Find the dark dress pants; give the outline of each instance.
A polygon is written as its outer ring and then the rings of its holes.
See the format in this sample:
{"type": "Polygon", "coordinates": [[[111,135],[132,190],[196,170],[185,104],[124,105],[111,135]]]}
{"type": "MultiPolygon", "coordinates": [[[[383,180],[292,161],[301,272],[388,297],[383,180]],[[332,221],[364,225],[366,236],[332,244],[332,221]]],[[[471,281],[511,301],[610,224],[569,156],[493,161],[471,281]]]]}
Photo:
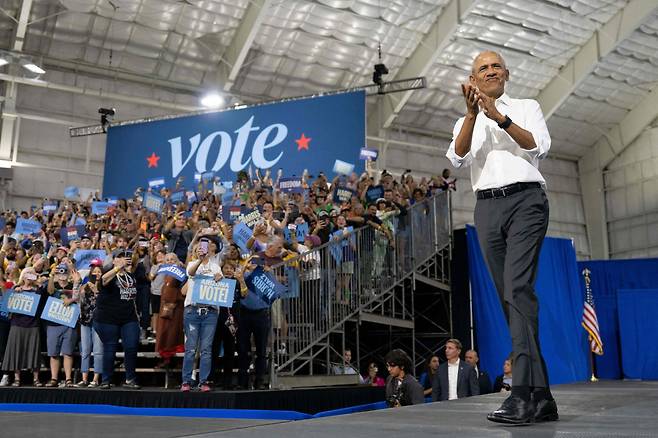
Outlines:
{"type": "Polygon", "coordinates": [[[480,246],[499,295],[508,323],[512,340],[513,356],[513,386],[528,386],[532,388],[547,388],[549,383],[546,365],[540,350],[538,327],[538,303],[534,288],[540,248],[548,226],[549,212],[548,201],[542,188],[530,188],[506,197],[491,199],[478,199],[475,208],[475,220],[480,246]]]}

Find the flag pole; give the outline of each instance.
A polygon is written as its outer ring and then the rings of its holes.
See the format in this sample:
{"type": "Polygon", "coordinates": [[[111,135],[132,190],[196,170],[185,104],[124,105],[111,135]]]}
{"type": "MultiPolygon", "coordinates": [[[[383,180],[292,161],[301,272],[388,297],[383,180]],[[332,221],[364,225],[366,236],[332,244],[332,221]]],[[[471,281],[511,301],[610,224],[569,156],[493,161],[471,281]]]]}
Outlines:
{"type": "Polygon", "coordinates": [[[590,367],[591,371],[591,375],[590,380],[592,382],[597,382],[600,380],[595,376],[594,365],[594,353],[590,350],[588,354],[590,367]]]}

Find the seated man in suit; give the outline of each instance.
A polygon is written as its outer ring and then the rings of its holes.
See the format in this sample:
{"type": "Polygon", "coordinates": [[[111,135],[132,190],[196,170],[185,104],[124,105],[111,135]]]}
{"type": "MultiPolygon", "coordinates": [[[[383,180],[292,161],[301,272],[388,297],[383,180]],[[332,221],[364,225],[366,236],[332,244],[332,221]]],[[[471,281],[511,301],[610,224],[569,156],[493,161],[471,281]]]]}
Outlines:
{"type": "Polygon", "coordinates": [[[445,350],[447,362],[442,363],[434,377],[432,388],[432,401],[438,401],[451,400],[479,395],[479,385],[475,370],[470,364],[460,360],[460,355],[462,348],[461,342],[456,339],[449,339],[446,343],[445,350]]]}
{"type": "Polygon", "coordinates": [[[479,384],[480,395],[492,393],[491,381],[487,373],[478,367],[479,357],[477,351],[470,349],[465,354],[465,361],[469,364],[475,369],[479,384]]]}

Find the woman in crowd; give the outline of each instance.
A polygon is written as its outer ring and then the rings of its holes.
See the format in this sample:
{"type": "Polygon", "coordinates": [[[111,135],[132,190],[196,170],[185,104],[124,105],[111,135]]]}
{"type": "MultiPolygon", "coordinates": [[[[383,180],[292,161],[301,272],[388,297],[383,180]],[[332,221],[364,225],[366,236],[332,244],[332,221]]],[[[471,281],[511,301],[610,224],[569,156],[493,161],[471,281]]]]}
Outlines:
{"type": "MultiPolygon", "coordinates": [[[[175,354],[184,352],[184,335],[183,328],[184,302],[185,298],[181,291],[183,283],[173,276],[163,273],[158,275],[163,277],[162,285],[156,330],[156,350],[163,360],[163,364],[169,364],[172,358],[175,354]]],[[[165,255],[163,260],[164,264],[179,267],[184,273],[184,268],[176,254],[172,252],[165,255]]]]}
{"type": "Polygon", "coordinates": [[[103,343],[103,371],[101,389],[110,389],[114,370],[114,362],[119,339],[121,338],[124,354],[124,360],[126,380],[122,387],[133,389],[141,389],[136,380],[136,362],[140,331],[135,300],[137,295],[136,282],[132,272],[132,255],[130,251],[120,250],[113,259],[113,268],[103,274],[100,292],[97,297],[96,309],[94,313],[93,322],[94,328],[103,343]]]}
{"type": "Polygon", "coordinates": [[[507,392],[511,391],[512,383],[512,373],[513,359],[510,355],[504,362],[503,367],[503,374],[498,376],[495,381],[494,386],[493,392],[507,392]]]}
{"type": "Polygon", "coordinates": [[[39,289],[37,282],[37,276],[33,268],[25,268],[21,274],[18,283],[14,289],[15,293],[31,292],[41,294],[41,299],[36,313],[33,317],[26,315],[12,313],[10,321],[10,330],[4,357],[2,362],[4,370],[14,371],[14,381],[12,385],[16,387],[21,385],[20,374],[22,369],[30,369],[33,374],[33,386],[38,387],[44,386],[39,380],[39,370],[41,365],[40,354],[40,337],[39,320],[46,298],[44,291],[39,289]]]}
{"type": "Polygon", "coordinates": [[[181,391],[188,393],[191,389],[193,369],[197,350],[200,354],[199,375],[200,389],[203,393],[212,390],[207,382],[211,371],[212,353],[212,345],[218,317],[218,307],[192,303],[192,297],[195,281],[201,281],[198,277],[205,276],[214,277],[215,281],[219,281],[223,277],[220,266],[212,260],[214,255],[212,251],[213,247],[208,238],[201,238],[197,246],[196,251],[197,259],[189,262],[187,268],[187,273],[189,277],[184,305],[185,353],[183,364],[181,391]]]}
{"type": "Polygon", "coordinates": [[[103,345],[98,334],[93,328],[93,317],[96,307],[96,299],[101,287],[102,269],[102,260],[96,259],[90,263],[90,270],[89,275],[85,280],[79,290],[77,298],[80,306],[80,347],[82,379],[76,386],[81,388],[88,387],[94,388],[99,386],[101,380],[103,365],[103,345]],[[89,382],[90,359],[93,351],[94,378],[92,382],[89,382]]]}
{"type": "Polygon", "coordinates": [[[433,354],[428,361],[426,367],[426,371],[420,376],[419,383],[423,386],[424,394],[426,397],[431,395],[432,389],[432,383],[435,377],[437,371],[439,367],[439,357],[433,354]]]}
{"type": "Polygon", "coordinates": [[[367,375],[363,376],[363,383],[370,386],[377,387],[382,387],[386,385],[385,381],[382,377],[378,376],[378,369],[377,365],[373,362],[371,362],[368,367],[367,375]]]}

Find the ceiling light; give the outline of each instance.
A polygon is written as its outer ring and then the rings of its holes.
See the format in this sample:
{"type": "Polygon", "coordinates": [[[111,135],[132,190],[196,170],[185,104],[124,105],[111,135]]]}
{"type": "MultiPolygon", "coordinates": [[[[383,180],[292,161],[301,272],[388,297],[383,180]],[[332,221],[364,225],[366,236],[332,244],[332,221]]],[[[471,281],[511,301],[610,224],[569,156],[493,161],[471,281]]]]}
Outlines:
{"type": "Polygon", "coordinates": [[[35,64],[31,62],[22,65],[24,68],[33,73],[41,75],[46,73],[45,70],[44,70],[35,64]]]}
{"type": "Polygon", "coordinates": [[[224,103],[224,99],[219,93],[213,92],[205,95],[201,100],[201,105],[207,108],[217,108],[221,107],[224,103]]]}

